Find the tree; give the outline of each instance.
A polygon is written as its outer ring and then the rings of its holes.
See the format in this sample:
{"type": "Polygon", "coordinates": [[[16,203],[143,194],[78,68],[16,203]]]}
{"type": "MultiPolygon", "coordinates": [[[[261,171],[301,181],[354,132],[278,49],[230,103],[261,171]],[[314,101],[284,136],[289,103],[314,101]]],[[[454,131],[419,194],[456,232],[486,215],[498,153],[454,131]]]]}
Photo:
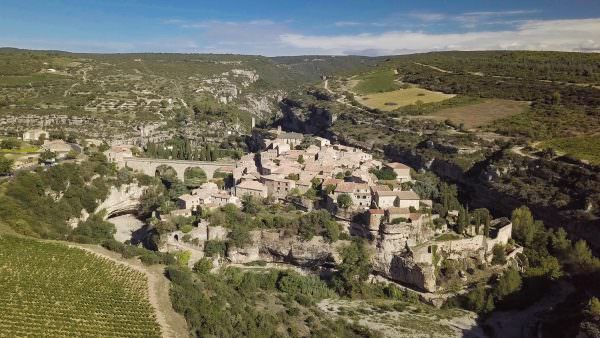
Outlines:
{"type": "Polygon", "coordinates": [[[528,207],[522,205],[520,208],[513,210],[511,219],[513,226],[513,230],[515,239],[525,246],[530,246],[533,241],[535,233],[535,226],[533,217],[528,207]]]}
{"type": "Polygon", "coordinates": [[[83,243],[100,243],[109,239],[113,239],[113,235],[117,232],[115,226],[111,223],[103,220],[103,215],[97,214],[91,214],[85,222],[80,222],[76,228],[72,231],[71,239],[83,243]]]}
{"type": "Polygon", "coordinates": [[[335,221],[331,220],[331,221],[326,222],[323,236],[324,236],[325,240],[330,243],[337,241],[339,238],[340,233],[340,229],[339,224],[335,221]]]}
{"type": "Polygon", "coordinates": [[[328,195],[332,193],[336,189],[336,185],[332,184],[330,184],[326,186],[324,190],[325,194],[328,195]]]}
{"type": "Polygon", "coordinates": [[[139,199],[138,215],[143,216],[148,215],[162,204],[165,198],[164,195],[164,188],[159,185],[155,185],[147,188],[142,194],[139,199]]]}
{"type": "Polygon", "coordinates": [[[363,238],[353,238],[352,243],[341,250],[341,254],[342,262],[339,266],[338,272],[334,277],[334,285],[338,293],[342,295],[349,296],[359,293],[362,289],[362,283],[367,280],[371,269],[369,254],[363,238]]]}
{"type": "Polygon", "coordinates": [[[12,159],[5,158],[4,156],[0,156],[0,176],[3,176],[11,174],[14,162],[12,159]]]}
{"type": "Polygon", "coordinates": [[[78,157],[78,155],[77,151],[73,150],[71,150],[66,154],[65,158],[68,159],[74,159],[78,157]]]}
{"type": "Polygon", "coordinates": [[[353,201],[350,195],[345,193],[338,195],[337,199],[337,203],[341,208],[346,209],[350,208],[353,204],[353,201]]]}
{"type": "Polygon", "coordinates": [[[15,138],[5,138],[7,139],[3,139],[0,143],[0,148],[3,149],[7,149],[12,150],[20,148],[22,142],[19,140],[15,138]]]}
{"type": "Polygon", "coordinates": [[[397,176],[396,172],[392,169],[388,167],[384,167],[381,169],[375,169],[371,170],[371,174],[372,173],[380,180],[394,180],[398,177],[397,176]]]}
{"type": "Polygon", "coordinates": [[[586,308],[586,312],[587,312],[592,316],[600,316],[600,300],[597,299],[599,298],[593,297],[592,297],[588,303],[587,307],[586,308]]]}
{"type": "Polygon", "coordinates": [[[516,291],[520,290],[522,283],[522,279],[518,271],[513,268],[509,268],[511,269],[506,270],[503,275],[499,278],[498,283],[494,291],[496,298],[500,300],[516,291]]]}
{"type": "Polygon", "coordinates": [[[543,277],[551,280],[555,280],[561,277],[563,274],[560,263],[556,257],[552,256],[547,256],[540,259],[539,265],[530,268],[526,270],[525,274],[529,277],[543,277]]]}
{"type": "Polygon", "coordinates": [[[304,164],[305,162],[303,155],[299,155],[298,159],[297,160],[298,163],[300,164],[304,164]]]}
{"type": "Polygon", "coordinates": [[[591,250],[587,244],[584,240],[579,240],[574,245],[569,258],[569,262],[573,269],[575,273],[585,273],[590,272],[596,269],[600,268],[600,260],[594,257],[591,250]]]}
{"type": "Polygon", "coordinates": [[[500,244],[495,244],[492,250],[493,255],[492,260],[492,264],[499,265],[504,265],[507,261],[506,257],[505,248],[504,246],[500,244]]]}
{"type": "Polygon", "coordinates": [[[469,219],[469,215],[468,210],[464,209],[465,208],[460,207],[458,216],[457,227],[457,233],[462,234],[463,234],[469,225],[470,224],[469,219]]]}
{"type": "Polygon", "coordinates": [[[460,204],[457,197],[457,189],[455,185],[449,185],[443,181],[440,185],[440,196],[441,202],[443,209],[448,210],[455,210],[460,208],[460,204]]]}
{"type": "Polygon", "coordinates": [[[566,258],[569,254],[572,245],[571,241],[567,237],[567,233],[562,227],[555,231],[550,238],[551,242],[550,246],[552,253],[556,255],[561,258],[566,258]]]}
{"type": "Polygon", "coordinates": [[[39,162],[42,163],[46,163],[51,162],[56,159],[57,155],[57,154],[49,150],[45,150],[39,157],[39,162]]]}
{"type": "Polygon", "coordinates": [[[250,243],[251,239],[249,231],[246,225],[240,224],[236,224],[229,233],[228,236],[229,241],[232,246],[237,248],[241,248],[250,243]]]}
{"type": "Polygon", "coordinates": [[[306,218],[301,218],[298,230],[298,235],[304,240],[308,241],[312,239],[316,234],[316,228],[315,224],[309,221],[306,221],[306,218]]]}
{"type": "Polygon", "coordinates": [[[311,200],[315,200],[317,197],[317,192],[314,188],[310,187],[304,194],[304,197],[309,199],[311,200]]]}

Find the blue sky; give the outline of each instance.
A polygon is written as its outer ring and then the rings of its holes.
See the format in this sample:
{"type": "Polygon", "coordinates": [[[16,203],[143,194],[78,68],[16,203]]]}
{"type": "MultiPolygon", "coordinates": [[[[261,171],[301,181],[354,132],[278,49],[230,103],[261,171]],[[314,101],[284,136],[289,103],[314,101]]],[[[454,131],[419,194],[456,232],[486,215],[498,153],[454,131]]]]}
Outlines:
{"type": "Polygon", "coordinates": [[[337,54],[385,55],[438,50],[528,49],[535,50],[600,51],[600,0],[495,1],[491,0],[388,1],[368,0],[325,1],[301,0],[211,1],[99,0],[59,1],[2,0],[0,7],[0,46],[39,49],[54,49],[81,52],[155,52],[234,53],[272,55],[337,54]]]}

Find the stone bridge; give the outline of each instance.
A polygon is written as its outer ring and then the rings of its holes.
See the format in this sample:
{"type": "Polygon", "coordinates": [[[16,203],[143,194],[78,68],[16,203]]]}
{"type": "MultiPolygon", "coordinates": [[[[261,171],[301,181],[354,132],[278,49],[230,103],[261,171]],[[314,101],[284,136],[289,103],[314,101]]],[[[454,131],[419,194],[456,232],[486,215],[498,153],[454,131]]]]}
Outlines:
{"type": "Polygon", "coordinates": [[[178,179],[183,180],[186,169],[191,168],[201,168],[206,173],[207,179],[213,178],[216,171],[220,169],[224,169],[224,171],[228,171],[235,166],[234,161],[217,161],[213,162],[209,161],[197,161],[179,160],[159,159],[132,157],[124,157],[120,165],[142,172],[147,175],[154,176],[157,170],[161,166],[167,166],[173,168],[177,173],[178,179]]]}

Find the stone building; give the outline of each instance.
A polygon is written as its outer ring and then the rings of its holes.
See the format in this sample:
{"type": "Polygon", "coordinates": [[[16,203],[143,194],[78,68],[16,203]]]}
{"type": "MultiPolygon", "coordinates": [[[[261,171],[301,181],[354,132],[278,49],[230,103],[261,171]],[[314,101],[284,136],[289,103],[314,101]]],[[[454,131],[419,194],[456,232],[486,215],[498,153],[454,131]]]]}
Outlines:
{"type": "Polygon", "coordinates": [[[247,180],[242,182],[235,186],[235,194],[237,197],[241,197],[245,195],[248,195],[256,197],[264,198],[268,196],[268,191],[266,186],[262,183],[258,181],[247,180]]]}
{"type": "Polygon", "coordinates": [[[385,166],[393,170],[396,174],[397,175],[396,180],[400,182],[407,182],[411,180],[410,171],[410,167],[409,167],[404,164],[396,162],[391,162],[393,163],[389,163],[385,164],[385,166]]]}
{"type": "Polygon", "coordinates": [[[49,139],[49,133],[44,130],[40,129],[35,129],[31,130],[28,130],[23,133],[22,137],[23,141],[28,142],[34,141],[38,141],[40,137],[40,136],[44,135],[45,139],[49,139]]]}

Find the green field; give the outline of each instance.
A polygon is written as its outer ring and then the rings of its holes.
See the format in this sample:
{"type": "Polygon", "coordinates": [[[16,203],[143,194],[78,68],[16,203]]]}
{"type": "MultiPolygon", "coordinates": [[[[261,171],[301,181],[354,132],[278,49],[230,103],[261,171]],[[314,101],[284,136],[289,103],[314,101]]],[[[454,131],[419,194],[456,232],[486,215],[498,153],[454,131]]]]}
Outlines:
{"type": "Polygon", "coordinates": [[[392,91],[400,88],[399,84],[394,81],[396,77],[395,73],[390,69],[383,69],[361,75],[357,77],[358,82],[353,88],[353,90],[362,95],[374,93],[380,93],[392,91]]]}
{"type": "Polygon", "coordinates": [[[439,102],[454,97],[454,95],[431,91],[425,89],[413,87],[414,88],[399,89],[387,92],[371,94],[356,98],[359,103],[368,107],[379,109],[385,111],[391,111],[401,107],[418,103],[424,103],[439,102]]]}
{"type": "Polygon", "coordinates": [[[155,319],[153,310],[147,299],[147,282],[143,274],[81,250],[59,244],[49,243],[9,236],[0,236],[0,299],[0,337],[161,337],[161,331],[155,319]]]}
{"type": "Polygon", "coordinates": [[[566,138],[557,138],[542,142],[541,144],[543,148],[552,148],[556,151],[594,164],[600,164],[600,135],[592,135],[594,136],[589,136],[566,138]]]}

